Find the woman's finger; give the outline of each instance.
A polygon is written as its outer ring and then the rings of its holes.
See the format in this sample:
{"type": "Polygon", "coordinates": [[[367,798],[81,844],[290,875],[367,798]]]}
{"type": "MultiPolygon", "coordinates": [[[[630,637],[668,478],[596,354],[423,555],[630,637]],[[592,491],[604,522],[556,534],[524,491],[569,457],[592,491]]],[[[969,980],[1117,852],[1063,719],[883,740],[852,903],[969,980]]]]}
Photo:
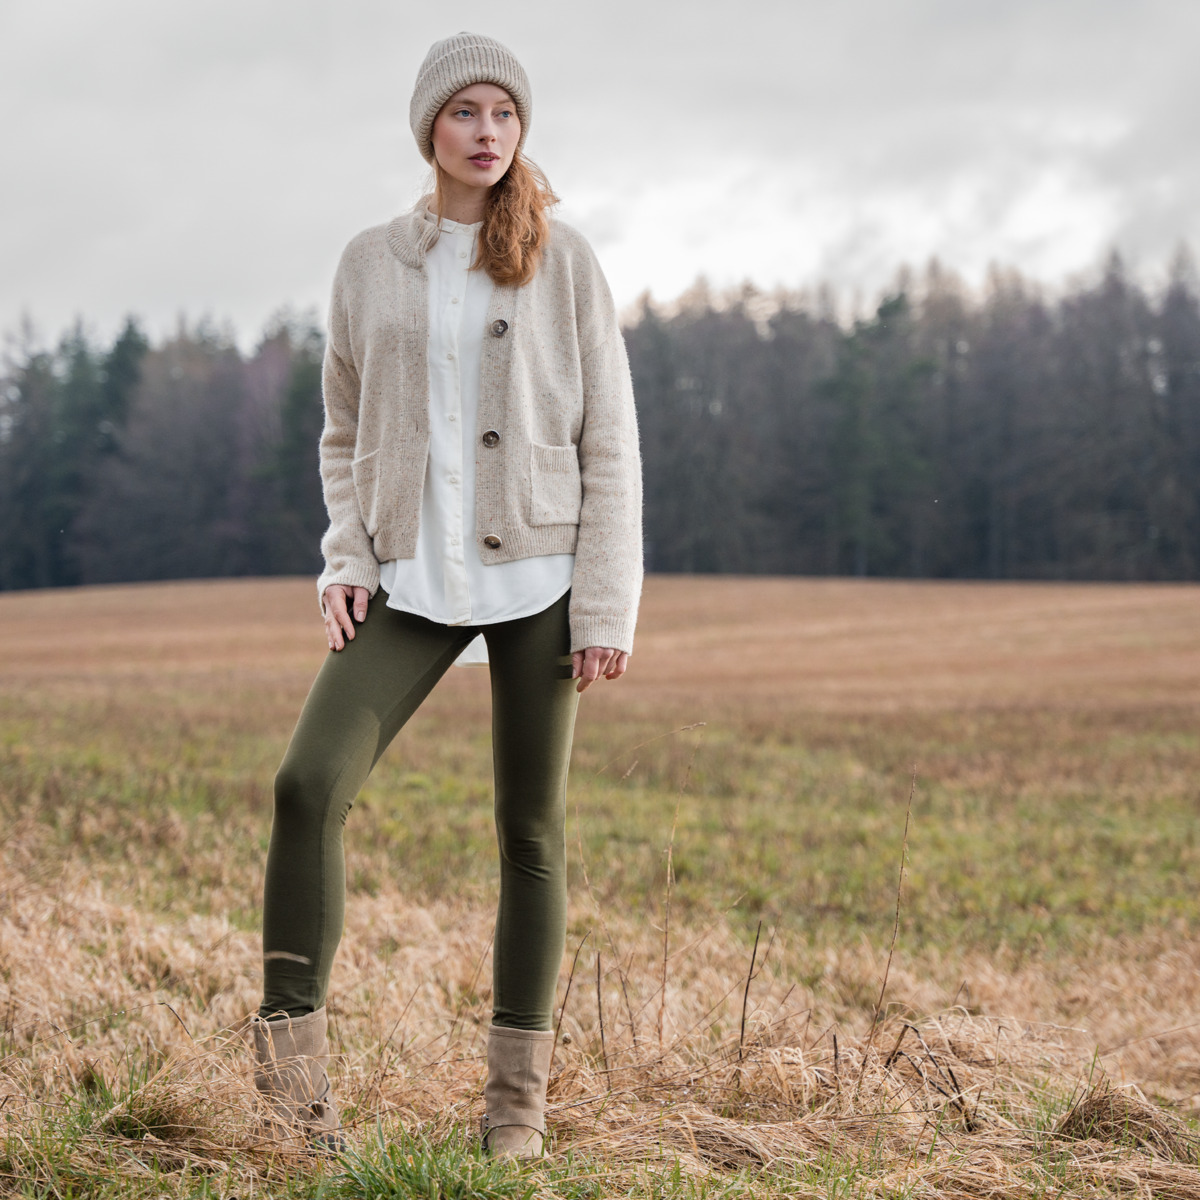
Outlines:
{"type": "Polygon", "coordinates": [[[340,629],[331,611],[326,617],[325,622],[325,627],[327,639],[330,650],[341,650],[343,643],[340,629]]]}
{"type": "Polygon", "coordinates": [[[605,678],[610,680],[618,678],[626,672],[629,656],[628,652],[618,652],[610,662],[605,674],[605,678]]]}
{"type": "Polygon", "coordinates": [[[599,676],[596,652],[596,648],[589,648],[582,653],[582,659],[578,678],[577,691],[582,694],[599,676]]]}
{"type": "Polygon", "coordinates": [[[573,657],[573,661],[581,661],[578,669],[572,674],[579,679],[577,690],[582,693],[590,684],[609,672],[614,661],[619,659],[621,652],[611,648],[599,647],[589,647],[582,655],[577,651],[573,657]]]}
{"type": "Polygon", "coordinates": [[[344,647],[343,632],[345,630],[349,638],[353,638],[353,626],[346,608],[346,591],[341,585],[331,585],[325,592],[327,638],[331,650],[339,651],[344,647]]]}
{"type": "Polygon", "coordinates": [[[364,587],[355,586],[353,590],[353,607],[355,620],[360,623],[364,621],[366,617],[369,595],[368,590],[364,587]]]}

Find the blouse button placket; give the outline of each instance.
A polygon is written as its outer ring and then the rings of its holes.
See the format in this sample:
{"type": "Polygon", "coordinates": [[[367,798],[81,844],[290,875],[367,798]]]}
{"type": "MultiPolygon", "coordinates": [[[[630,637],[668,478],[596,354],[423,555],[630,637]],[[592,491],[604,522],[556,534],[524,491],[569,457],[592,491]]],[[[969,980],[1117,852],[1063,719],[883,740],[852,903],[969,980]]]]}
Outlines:
{"type": "MultiPolygon", "coordinates": [[[[468,619],[470,615],[470,598],[462,547],[464,531],[463,494],[461,479],[464,463],[461,435],[454,440],[447,466],[447,482],[452,489],[453,505],[444,583],[448,602],[457,619],[468,619]]],[[[461,415],[462,393],[461,368],[458,364],[462,314],[458,294],[464,284],[466,249],[460,246],[457,254],[447,324],[450,347],[446,358],[455,364],[450,391],[450,422],[457,423],[461,415]]]]}

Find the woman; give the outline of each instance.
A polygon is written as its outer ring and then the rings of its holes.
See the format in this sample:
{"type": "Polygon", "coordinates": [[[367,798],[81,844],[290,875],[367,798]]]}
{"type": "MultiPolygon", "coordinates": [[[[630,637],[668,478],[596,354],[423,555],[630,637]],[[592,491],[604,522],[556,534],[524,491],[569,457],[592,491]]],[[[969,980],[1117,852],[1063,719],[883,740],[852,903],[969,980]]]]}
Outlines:
{"type": "Polygon", "coordinates": [[[565,937],[565,784],[578,695],[601,676],[616,680],[627,668],[641,586],[640,461],[628,365],[612,299],[592,252],[580,234],[545,215],[555,199],[540,171],[521,155],[532,109],[527,75],[509,50],[486,36],[462,33],[433,45],[420,70],[409,111],[417,146],[435,170],[436,189],[411,211],[352,240],[341,258],[333,288],[323,382],[326,422],[321,441],[321,469],[330,520],[318,588],[330,651],[306,702],[278,775],[264,899],[264,1001],[254,1024],[258,1084],[281,1123],[314,1143],[341,1144],[326,1072],[326,988],[344,917],[342,827],[355,796],[382,752],[448,667],[482,633],[491,670],[496,817],[501,866],[483,1138],[489,1152],[529,1158],[541,1153],[554,997],[565,937]]]}

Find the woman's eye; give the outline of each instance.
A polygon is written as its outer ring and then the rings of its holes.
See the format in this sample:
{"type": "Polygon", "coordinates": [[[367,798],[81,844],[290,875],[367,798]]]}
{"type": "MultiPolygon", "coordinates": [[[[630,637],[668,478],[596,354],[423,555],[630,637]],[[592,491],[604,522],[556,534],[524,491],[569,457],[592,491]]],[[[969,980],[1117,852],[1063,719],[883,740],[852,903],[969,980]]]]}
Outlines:
{"type": "Polygon", "coordinates": [[[510,117],[514,115],[513,110],[501,110],[498,115],[504,117],[510,117]]]}
{"type": "Polygon", "coordinates": [[[456,111],[454,115],[459,116],[465,116],[469,117],[473,115],[470,110],[465,109],[461,109],[456,111]]]}

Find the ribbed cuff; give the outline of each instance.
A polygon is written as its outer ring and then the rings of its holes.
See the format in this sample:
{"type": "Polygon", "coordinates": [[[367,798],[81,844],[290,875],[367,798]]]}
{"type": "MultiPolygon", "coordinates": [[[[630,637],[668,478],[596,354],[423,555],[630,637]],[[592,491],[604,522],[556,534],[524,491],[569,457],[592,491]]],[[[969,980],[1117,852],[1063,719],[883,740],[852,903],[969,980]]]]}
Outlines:
{"type": "Polygon", "coordinates": [[[337,571],[327,571],[318,578],[317,585],[319,606],[323,620],[326,615],[324,596],[326,589],[334,584],[349,587],[363,587],[367,589],[370,596],[374,596],[379,586],[379,562],[372,560],[371,564],[363,563],[351,563],[337,571]]]}
{"type": "Polygon", "coordinates": [[[629,619],[621,617],[591,616],[572,616],[570,620],[571,649],[572,653],[594,647],[605,647],[631,653],[633,645],[634,625],[629,619]]]}

